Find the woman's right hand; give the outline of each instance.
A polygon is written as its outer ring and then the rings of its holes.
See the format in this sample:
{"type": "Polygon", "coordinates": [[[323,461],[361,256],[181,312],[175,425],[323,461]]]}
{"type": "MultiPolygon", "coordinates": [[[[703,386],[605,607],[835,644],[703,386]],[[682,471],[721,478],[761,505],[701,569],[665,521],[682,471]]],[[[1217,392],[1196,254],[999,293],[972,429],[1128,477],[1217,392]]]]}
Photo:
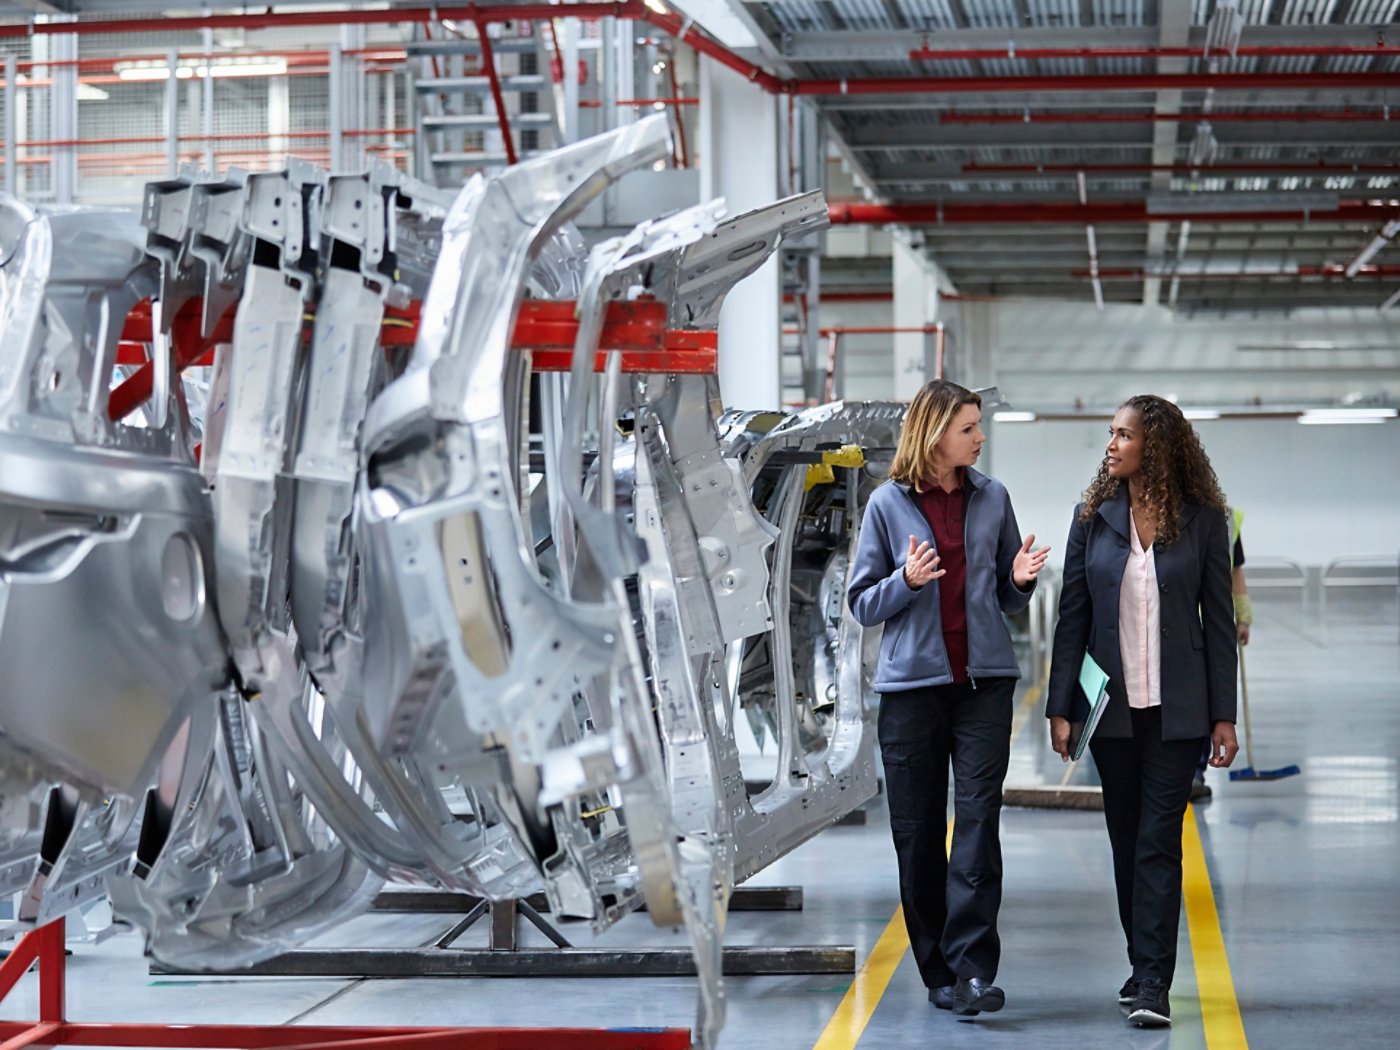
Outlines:
{"type": "Polygon", "coordinates": [[[910,535],[907,559],[903,570],[906,584],[912,589],[919,589],[930,581],[941,577],[946,574],[946,570],[938,569],[939,558],[931,543],[927,541],[919,543],[914,535],[910,535]]]}
{"type": "Polygon", "coordinates": [[[1063,762],[1067,763],[1071,761],[1070,744],[1070,721],[1062,716],[1051,716],[1049,722],[1051,748],[1061,757],[1063,762]]]}

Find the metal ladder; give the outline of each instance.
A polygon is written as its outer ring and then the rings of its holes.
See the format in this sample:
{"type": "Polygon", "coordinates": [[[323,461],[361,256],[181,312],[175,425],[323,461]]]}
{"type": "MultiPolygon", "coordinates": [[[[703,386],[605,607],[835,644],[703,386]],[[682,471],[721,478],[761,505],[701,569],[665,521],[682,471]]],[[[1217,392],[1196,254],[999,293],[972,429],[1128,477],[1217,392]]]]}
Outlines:
{"type": "Polygon", "coordinates": [[[458,186],[473,172],[500,169],[563,142],[550,72],[550,57],[538,25],[522,22],[513,24],[515,35],[492,36],[492,28],[478,22],[476,37],[430,38],[426,27],[419,29],[419,37],[406,46],[415,71],[414,90],[418,172],[424,180],[439,186],[458,186]]]}

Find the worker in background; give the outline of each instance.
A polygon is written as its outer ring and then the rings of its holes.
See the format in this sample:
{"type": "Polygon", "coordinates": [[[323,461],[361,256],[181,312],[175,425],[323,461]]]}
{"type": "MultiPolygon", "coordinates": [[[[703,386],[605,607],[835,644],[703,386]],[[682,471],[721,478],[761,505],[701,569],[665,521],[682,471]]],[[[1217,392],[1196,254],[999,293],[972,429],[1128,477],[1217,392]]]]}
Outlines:
{"type": "MultiPolygon", "coordinates": [[[[1252,621],[1252,607],[1248,593],[1244,570],[1245,560],[1241,531],[1243,512],[1235,508],[1230,509],[1232,595],[1238,644],[1242,647],[1249,644],[1252,621]]],[[[1205,781],[1205,773],[1209,763],[1211,747],[1208,741],[1198,762],[1190,797],[1193,802],[1209,799],[1212,795],[1212,789],[1205,781]]]]}
{"type": "Polygon", "coordinates": [[[1074,515],[1067,545],[1046,707],[1053,750],[1070,762],[1071,719],[1084,707],[1078,682],[1086,651],[1108,676],[1108,703],[1089,744],[1101,781],[1105,819],[1111,845],[1118,910],[1133,971],[1117,995],[1138,1027],[1170,1026],[1169,990],[1174,976],[1182,895],[1182,833],[1194,772],[1203,745],[1212,744],[1211,766],[1229,766],[1239,749],[1235,731],[1237,650],[1230,581],[1229,513],[1211,464],[1194,430],[1175,404],[1150,394],[1125,401],[1112,421],[1105,456],[1074,515]]]}
{"type": "Polygon", "coordinates": [[[1006,996],[995,984],[1000,955],[997,919],[1002,896],[1002,860],[999,832],[1003,782],[1008,768],[1014,689],[1021,672],[1003,616],[1026,608],[1049,549],[1032,550],[1033,534],[1022,541],[1006,488],[973,468],[985,441],[978,394],[940,379],[922,387],[909,407],[887,483],[874,491],[865,511],[847,598],[856,620],[866,627],[884,626],[875,684],[881,696],[878,725],[904,918],[914,956],[932,1004],[964,1016],[1001,1010],[1006,996]],[[955,783],[952,850],[945,854],[949,762],[955,783]]]}

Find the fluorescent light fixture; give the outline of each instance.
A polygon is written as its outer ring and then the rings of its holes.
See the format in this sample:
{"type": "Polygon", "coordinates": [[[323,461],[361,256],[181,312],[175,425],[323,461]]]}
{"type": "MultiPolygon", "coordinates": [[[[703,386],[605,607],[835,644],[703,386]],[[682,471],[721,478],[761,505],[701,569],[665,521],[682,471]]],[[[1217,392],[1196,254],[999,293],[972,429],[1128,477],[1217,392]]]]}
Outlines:
{"type": "Polygon", "coordinates": [[[1345,268],[1345,276],[1349,279],[1353,277],[1400,232],[1400,219],[1394,219],[1381,228],[1371,240],[1345,268]]]}
{"type": "Polygon", "coordinates": [[[1306,425],[1365,424],[1377,424],[1397,417],[1397,408],[1344,408],[1342,409],[1316,409],[1303,411],[1298,418],[1298,423],[1306,425]]]}
{"type": "MultiPolygon", "coordinates": [[[[242,59],[232,56],[228,58],[217,59],[211,64],[190,64],[183,61],[176,66],[177,79],[249,77],[264,77],[286,75],[287,65],[285,58],[272,58],[242,59]]],[[[115,70],[120,80],[132,82],[164,81],[169,79],[170,68],[168,63],[156,61],[138,61],[129,63],[117,63],[115,70]]]]}
{"type": "Polygon", "coordinates": [[[1378,306],[1378,312],[1385,312],[1400,302],[1400,291],[1399,289],[1378,306]]]}
{"type": "Polygon", "coordinates": [[[109,93],[94,85],[78,82],[75,98],[79,101],[104,101],[110,98],[109,93]]]}
{"type": "Polygon", "coordinates": [[[1037,418],[1036,412],[1024,411],[1003,410],[994,412],[992,417],[995,422],[1034,422],[1037,418]]]}
{"type": "Polygon", "coordinates": [[[1221,415],[1220,411],[1214,409],[1196,408],[1182,408],[1183,416],[1188,420],[1214,420],[1219,419],[1221,415]]]}
{"type": "Polygon", "coordinates": [[[661,0],[644,0],[645,6],[657,13],[664,15],[669,13],[669,10],[661,0]]]}

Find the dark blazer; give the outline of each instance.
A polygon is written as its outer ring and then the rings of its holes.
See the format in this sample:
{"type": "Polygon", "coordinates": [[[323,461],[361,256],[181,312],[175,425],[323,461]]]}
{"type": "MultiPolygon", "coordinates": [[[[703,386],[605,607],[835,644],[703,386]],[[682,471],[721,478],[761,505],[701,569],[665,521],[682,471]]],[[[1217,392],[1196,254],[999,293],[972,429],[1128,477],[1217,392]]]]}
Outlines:
{"type": "MultiPolygon", "coordinates": [[[[1155,564],[1161,600],[1161,682],[1163,740],[1209,736],[1214,722],[1236,720],[1236,638],[1231,591],[1229,532],[1225,513],[1187,504],[1179,537],[1171,544],[1155,543],[1155,564]]],[[[1095,733],[1105,737],[1132,736],[1119,644],[1119,591],[1130,551],[1130,518],[1127,487],[1123,486],[1087,523],[1080,520],[1081,505],[1076,507],[1067,543],[1045,714],[1083,721],[1088,705],[1077,683],[1085,649],[1109,676],[1108,707],[1095,733]]]]}

